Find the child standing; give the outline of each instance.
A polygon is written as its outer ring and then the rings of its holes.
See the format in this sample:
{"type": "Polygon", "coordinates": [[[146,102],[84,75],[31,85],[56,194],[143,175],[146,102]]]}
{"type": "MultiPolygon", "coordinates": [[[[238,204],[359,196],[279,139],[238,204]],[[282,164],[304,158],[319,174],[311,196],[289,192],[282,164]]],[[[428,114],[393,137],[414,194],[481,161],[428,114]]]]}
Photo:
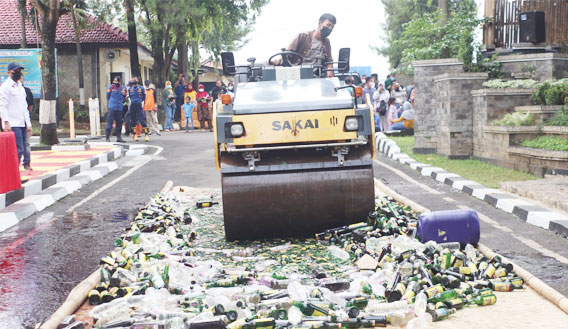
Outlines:
{"type": "Polygon", "coordinates": [[[185,120],[186,124],[185,128],[185,132],[188,133],[188,124],[192,125],[191,126],[191,131],[195,130],[194,129],[193,124],[192,113],[193,109],[195,106],[194,101],[192,101],[190,96],[186,96],[185,100],[185,104],[183,104],[183,108],[185,115],[185,120]]]}

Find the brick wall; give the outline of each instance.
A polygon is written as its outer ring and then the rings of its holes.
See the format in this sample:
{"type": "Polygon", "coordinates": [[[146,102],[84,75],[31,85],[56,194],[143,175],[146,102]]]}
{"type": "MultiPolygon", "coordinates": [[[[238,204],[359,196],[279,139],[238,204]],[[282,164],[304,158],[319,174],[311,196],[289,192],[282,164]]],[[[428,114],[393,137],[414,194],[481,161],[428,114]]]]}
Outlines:
{"type": "Polygon", "coordinates": [[[415,123],[414,134],[415,138],[414,153],[435,153],[437,148],[437,128],[439,124],[437,113],[438,103],[435,98],[434,89],[434,77],[446,73],[458,73],[463,72],[463,64],[459,61],[455,59],[439,59],[435,60],[413,61],[414,68],[414,80],[416,88],[415,101],[415,123]]]}
{"type": "Polygon", "coordinates": [[[437,105],[437,112],[436,114],[438,123],[436,129],[437,140],[436,149],[436,153],[453,158],[468,158],[473,155],[473,99],[470,93],[472,90],[480,88],[487,79],[487,73],[462,73],[445,74],[434,77],[434,95],[437,105]]]}
{"type": "MultiPolygon", "coordinates": [[[[497,141],[489,137],[486,140],[485,128],[490,122],[500,119],[507,113],[514,112],[515,107],[532,104],[532,97],[533,89],[480,89],[471,91],[473,110],[473,156],[481,158],[489,158],[498,159],[503,157],[495,147],[495,142],[501,143],[500,139],[497,141]]],[[[504,142],[509,143],[508,139],[504,142]]]]}
{"type": "Polygon", "coordinates": [[[498,57],[498,59],[501,63],[501,68],[504,73],[504,78],[530,78],[542,81],[542,80],[559,79],[568,77],[568,54],[550,53],[540,53],[538,54],[512,55],[498,57]]]}

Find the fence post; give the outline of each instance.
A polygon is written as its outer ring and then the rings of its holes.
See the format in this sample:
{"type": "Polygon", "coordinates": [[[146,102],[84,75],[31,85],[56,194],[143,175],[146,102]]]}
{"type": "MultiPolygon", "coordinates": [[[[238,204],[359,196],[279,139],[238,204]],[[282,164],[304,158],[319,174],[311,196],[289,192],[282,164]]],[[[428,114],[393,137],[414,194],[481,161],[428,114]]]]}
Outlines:
{"type": "Polygon", "coordinates": [[[71,139],[75,139],[76,138],[75,131],[74,112],[74,105],[72,99],[69,99],[69,115],[70,133],[70,137],[71,139]]]}

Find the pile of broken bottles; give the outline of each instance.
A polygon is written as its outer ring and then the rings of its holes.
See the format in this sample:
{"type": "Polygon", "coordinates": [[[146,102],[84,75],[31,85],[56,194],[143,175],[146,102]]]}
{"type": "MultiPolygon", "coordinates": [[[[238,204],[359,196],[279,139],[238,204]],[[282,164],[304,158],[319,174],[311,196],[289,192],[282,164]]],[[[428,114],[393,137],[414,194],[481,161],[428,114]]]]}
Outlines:
{"type": "Polygon", "coordinates": [[[430,322],[444,320],[461,308],[496,304],[495,291],[510,291],[523,288],[523,280],[513,274],[511,264],[505,263],[498,257],[489,260],[469,244],[461,249],[459,243],[438,244],[432,241],[422,243],[416,239],[417,214],[389,199],[377,200],[376,208],[364,222],[328,230],[306,239],[280,239],[264,241],[228,242],[224,238],[220,206],[204,207],[180,202],[174,193],[158,194],[137,216],[130,227],[115,242],[115,249],[101,260],[101,282],[89,293],[88,300],[94,307],[89,311],[95,328],[158,328],[162,329],[231,328],[362,328],[391,326],[405,326],[409,328],[427,328],[430,322]]]}

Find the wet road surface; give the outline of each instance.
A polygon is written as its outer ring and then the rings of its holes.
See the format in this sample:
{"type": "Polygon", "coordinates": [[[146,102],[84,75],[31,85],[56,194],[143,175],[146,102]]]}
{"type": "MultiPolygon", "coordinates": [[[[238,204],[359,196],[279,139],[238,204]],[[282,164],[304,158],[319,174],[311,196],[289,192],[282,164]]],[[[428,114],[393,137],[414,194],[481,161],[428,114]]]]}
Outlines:
{"type": "Polygon", "coordinates": [[[151,155],[159,149],[154,147],[145,155],[135,158],[121,158],[122,167],[51,206],[40,213],[26,219],[16,226],[0,234],[0,329],[33,328],[36,324],[45,320],[62,304],[71,289],[98,268],[100,258],[113,248],[113,241],[136,215],[136,209],[142,206],[163,187],[167,180],[172,180],[179,185],[220,188],[220,176],[214,166],[212,133],[200,133],[186,134],[175,132],[154,138],[149,144],[163,147],[163,151],[157,156],[151,155]],[[66,211],[98,189],[118,178],[148,156],[153,159],[118,183],[98,195],[71,213],[66,211]]]}
{"type": "MultiPolygon", "coordinates": [[[[23,221],[17,226],[0,234],[0,329],[32,328],[38,323],[48,318],[62,303],[71,289],[98,268],[100,258],[113,248],[113,241],[134,216],[137,208],[143,205],[160,190],[167,180],[173,180],[175,185],[187,185],[197,187],[220,188],[220,176],[214,166],[212,133],[185,134],[180,132],[165,134],[152,140],[149,144],[162,147],[163,151],[157,156],[152,154],[160,149],[154,148],[146,155],[135,158],[124,158],[119,160],[122,166],[112,173],[74,193],[41,212],[23,221]],[[138,163],[148,158],[152,160],[129,176],[70,213],[66,211],[105,185],[119,178],[138,163]]],[[[500,225],[502,229],[497,229],[485,220],[481,222],[481,243],[510,258],[564,294],[568,294],[568,262],[564,263],[557,257],[568,257],[568,241],[550,232],[525,223],[515,217],[461,192],[456,191],[391,160],[379,158],[381,162],[398,170],[423,185],[417,186],[382,165],[375,165],[375,177],[401,194],[433,210],[454,209],[459,206],[472,207],[500,225]]]]}

